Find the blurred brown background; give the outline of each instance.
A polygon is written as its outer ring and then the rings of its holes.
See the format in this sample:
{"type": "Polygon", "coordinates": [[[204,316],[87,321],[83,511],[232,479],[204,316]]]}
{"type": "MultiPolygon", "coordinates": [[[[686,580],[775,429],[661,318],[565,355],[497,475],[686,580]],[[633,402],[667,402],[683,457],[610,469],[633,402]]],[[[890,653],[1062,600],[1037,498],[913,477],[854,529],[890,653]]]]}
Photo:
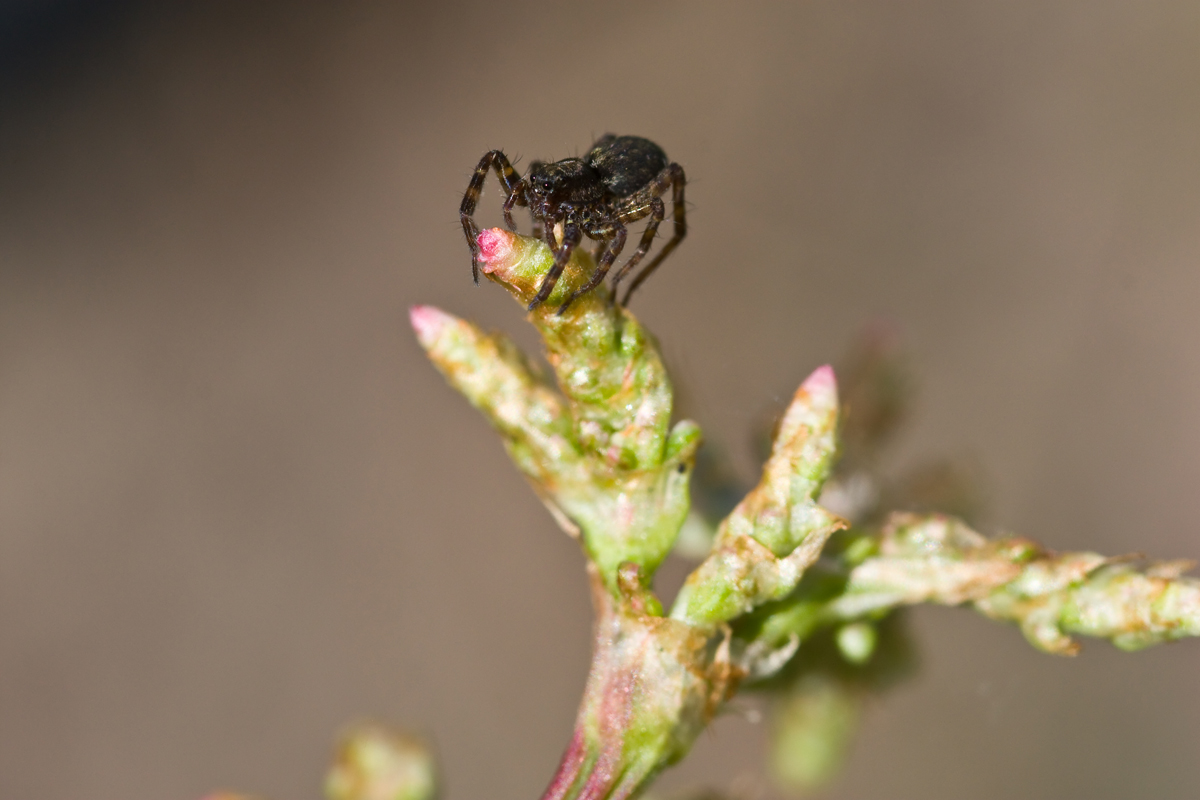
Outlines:
{"type": "MultiPolygon", "coordinates": [[[[603,131],[648,135],[688,169],[691,236],[633,302],[675,365],[689,413],[753,475],[747,430],[815,365],[838,358],[867,321],[886,316],[902,329],[922,376],[919,411],[892,461],[940,452],[975,457],[988,474],[992,524],[1065,548],[1200,557],[1200,4],[1181,2],[416,4],[347,2],[121,4],[29,3],[6,19],[0,91],[0,796],[7,798],[191,798],[224,786],[291,800],[316,798],[333,735],[345,721],[366,715],[408,725],[436,738],[451,800],[537,797],[565,746],[588,662],[590,612],[578,555],[512,469],[492,432],[425,362],[406,326],[406,307],[426,301],[530,340],[518,307],[493,285],[474,290],[456,209],[474,162],[490,147],[530,160],[580,154],[603,131]]],[[[1200,644],[1190,642],[1129,656],[1095,642],[1075,661],[1037,654],[1015,632],[961,610],[931,609],[916,614],[921,674],[873,705],[835,798],[1180,798],[1200,796],[1200,644]]],[[[730,713],[661,784],[663,793],[705,784],[774,794],[762,776],[763,725],[730,713]]],[[[499,192],[490,178],[482,222],[498,220],[499,192]]]]}

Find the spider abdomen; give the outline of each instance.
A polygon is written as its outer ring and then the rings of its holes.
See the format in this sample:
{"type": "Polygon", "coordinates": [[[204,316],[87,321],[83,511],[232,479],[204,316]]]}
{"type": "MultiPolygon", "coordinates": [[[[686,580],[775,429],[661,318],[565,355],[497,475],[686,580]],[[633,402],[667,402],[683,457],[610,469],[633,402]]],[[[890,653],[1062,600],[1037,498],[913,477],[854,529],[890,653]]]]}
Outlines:
{"type": "Polygon", "coordinates": [[[619,198],[627,197],[650,184],[669,163],[664,151],[652,141],[638,136],[606,136],[596,143],[585,157],[586,163],[598,172],[601,180],[610,193],[619,198]]]}

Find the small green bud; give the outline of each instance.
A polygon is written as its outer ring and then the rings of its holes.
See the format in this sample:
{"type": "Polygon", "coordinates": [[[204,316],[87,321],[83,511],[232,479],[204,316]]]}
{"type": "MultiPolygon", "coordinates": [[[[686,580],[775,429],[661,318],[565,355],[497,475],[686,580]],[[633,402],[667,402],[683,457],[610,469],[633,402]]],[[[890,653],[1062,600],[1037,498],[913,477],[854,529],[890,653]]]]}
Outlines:
{"type": "Polygon", "coordinates": [[[328,800],[432,800],[437,792],[436,768],[430,751],[424,743],[409,735],[390,730],[378,724],[361,724],[344,734],[337,748],[335,760],[325,780],[325,793],[328,800]]]}
{"type": "Polygon", "coordinates": [[[873,625],[865,622],[857,622],[842,627],[837,631],[836,640],[840,652],[847,661],[857,665],[865,664],[873,655],[877,641],[877,634],[873,625]]]}
{"type": "Polygon", "coordinates": [[[826,785],[839,771],[857,727],[860,714],[860,700],[856,693],[833,678],[825,675],[812,675],[805,678],[787,694],[777,699],[773,712],[771,755],[772,773],[782,786],[796,793],[807,793],[826,785]]]}

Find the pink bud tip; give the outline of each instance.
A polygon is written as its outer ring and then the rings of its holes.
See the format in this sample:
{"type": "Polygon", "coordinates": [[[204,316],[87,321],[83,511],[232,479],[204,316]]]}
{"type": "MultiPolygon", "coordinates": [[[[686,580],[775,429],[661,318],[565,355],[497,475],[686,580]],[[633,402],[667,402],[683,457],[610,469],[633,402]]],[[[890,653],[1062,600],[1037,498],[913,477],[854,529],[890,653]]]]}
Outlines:
{"type": "Polygon", "coordinates": [[[829,365],[823,365],[810,374],[800,387],[801,391],[807,392],[814,400],[829,398],[831,402],[836,403],[837,389],[836,377],[833,368],[829,365]]]}
{"type": "Polygon", "coordinates": [[[490,274],[497,266],[511,257],[515,242],[515,234],[500,228],[493,228],[482,231],[478,236],[477,240],[480,250],[480,258],[483,263],[482,270],[490,274]]]}
{"type": "Polygon", "coordinates": [[[443,330],[455,320],[452,316],[433,306],[417,305],[410,308],[410,321],[420,343],[425,347],[430,347],[440,337],[443,330]]]}

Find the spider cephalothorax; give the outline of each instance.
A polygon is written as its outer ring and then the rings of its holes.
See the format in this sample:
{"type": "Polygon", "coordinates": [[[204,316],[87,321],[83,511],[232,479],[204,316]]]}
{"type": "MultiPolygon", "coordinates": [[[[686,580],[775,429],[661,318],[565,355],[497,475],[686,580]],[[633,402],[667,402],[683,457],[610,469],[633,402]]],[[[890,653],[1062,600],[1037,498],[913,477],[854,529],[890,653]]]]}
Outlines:
{"type": "Polygon", "coordinates": [[[597,250],[597,268],[588,283],[569,296],[560,309],[564,310],[575,298],[599,285],[626,243],[628,223],[649,217],[637,250],[613,275],[613,297],[621,280],[638,265],[649,250],[666,211],[661,197],[669,188],[673,190],[674,235],[652,261],[635,278],[622,301],[627,303],[632,292],[648,277],[687,234],[684,200],[685,175],[680,165],[670,162],[659,146],[642,137],[607,135],[600,138],[583,158],[570,158],[555,162],[532,162],[527,176],[520,179],[502,150],[493,150],[483,156],[473,174],[460,208],[461,223],[472,252],[472,275],[478,283],[479,231],[472,217],[487,173],[494,168],[507,193],[503,208],[506,225],[514,231],[513,206],[528,206],[534,220],[535,235],[543,238],[555,252],[555,261],[529,306],[530,310],[547,300],[572,253],[585,235],[601,243],[597,250]],[[560,232],[556,237],[555,227],[561,225],[560,232]]]}

